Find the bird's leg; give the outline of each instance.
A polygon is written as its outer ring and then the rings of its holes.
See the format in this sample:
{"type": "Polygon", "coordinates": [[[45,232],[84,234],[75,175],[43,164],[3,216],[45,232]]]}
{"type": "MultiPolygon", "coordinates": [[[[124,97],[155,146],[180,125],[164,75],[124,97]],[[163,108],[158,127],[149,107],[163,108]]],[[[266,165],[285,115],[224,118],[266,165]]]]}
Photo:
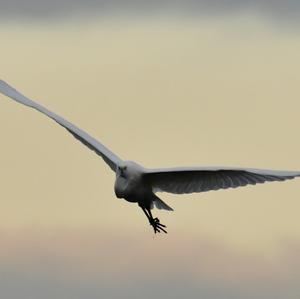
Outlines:
{"type": "Polygon", "coordinates": [[[141,207],[147,218],[151,226],[153,226],[154,232],[157,233],[155,232],[160,232],[155,225],[155,221],[154,221],[153,217],[150,216],[149,211],[150,210],[145,209],[147,208],[141,207]]]}
{"type": "Polygon", "coordinates": [[[152,214],[151,209],[145,209],[148,213],[149,214],[149,218],[148,218],[150,223],[153,227],[155,234],[156,232],[160,233],[162,230],[165,234],[166,233],[168,232],[163,228],[166,228],[166,226],[160,223],[160,220],[156,217],[157,218],[153,218],[152,214]]]}
{"type": "Polygon", "coordinates": [[[151,221],[150,216],[145,208],[141,207],[141,208],[145,214],[151,225],[151,221]]]}

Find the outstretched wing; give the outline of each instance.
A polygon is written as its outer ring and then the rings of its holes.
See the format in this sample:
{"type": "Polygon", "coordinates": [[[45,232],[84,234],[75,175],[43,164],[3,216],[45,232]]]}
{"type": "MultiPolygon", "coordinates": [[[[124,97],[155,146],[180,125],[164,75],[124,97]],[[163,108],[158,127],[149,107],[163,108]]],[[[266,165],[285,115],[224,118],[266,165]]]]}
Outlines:
{"type": "Polygon", "coordinates": [[[0,79],[0,92],[3,94],[20,103],[37,110],[51,118],[70,132],[74,137],[80,141],[89,148],[94,151],[103,158],[113,171],[116,171],[117,166],[123,161],[102,144],[98,141],[85,132],[63,118],[28,98],[23,95],[16,90],[5,82],[0,79]]]}
{"type": "Polygon", "coordinates": [[[166,192],[180,194],[199,192],[207,192],[205,191],[233,188],[249,185],[249,184],[253,185],[267,182],[288,180],[300,176],[300,172],[286,171],[278,171],[242,168],[210,167],[206,168],[199,167],[191,168],[177,168],[155,169],[149,169],[145,174],[145,178],[152,187],[153,192],[166,192]]]}

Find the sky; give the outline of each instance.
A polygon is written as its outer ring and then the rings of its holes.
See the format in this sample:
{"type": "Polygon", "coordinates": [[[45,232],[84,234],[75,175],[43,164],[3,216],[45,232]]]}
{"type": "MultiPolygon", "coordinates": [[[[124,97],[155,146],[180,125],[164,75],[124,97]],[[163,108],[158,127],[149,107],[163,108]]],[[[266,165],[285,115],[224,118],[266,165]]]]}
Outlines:
{"type": "MultiPolygon", "coordinates": [[[[123,1],[0,1],[1,78],[25,94],[76,124],[97,138],[122,158],[136,161],[146,167],[216,165],[293,170],[300,170],[299,112],[300,27],[298,22],[299,4],[295,1],[189,1],[123,1]]],[[[299,298],[300,259],[299,180],[246,187],[239,189],[180,196],[162,193],[161,198],[174,208],[175,212],[153,211],[168,228],[169,235],[154,235],[142,212],[137,206],[115,198],[113,190],[114,175],[101,159],[82,145],[58,125],[38,113],[0,96],[0,134],[2,138],[0,161],[1,198],[0,221],[0,287],[2,296],[9,299],[40,298],[157,298],[254,299],[299,298]]]]}

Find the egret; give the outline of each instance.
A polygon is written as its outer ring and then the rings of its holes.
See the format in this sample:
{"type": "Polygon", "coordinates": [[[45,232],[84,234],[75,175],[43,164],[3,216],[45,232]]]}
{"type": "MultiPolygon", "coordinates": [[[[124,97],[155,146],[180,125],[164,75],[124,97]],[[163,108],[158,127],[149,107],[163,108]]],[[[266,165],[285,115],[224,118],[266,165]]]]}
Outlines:
{"type": "Polygon", "coordinates": [[[163,232],[167,233],[165,225],[161,223],[159,219],[153,217],[151,209],[155,208],[173,211],[173,209],[156,195],[157,192],[166,192],[176,194],[182,194],[197,193],[215,190],[233,188],[249,185],[253,185],[267,182],[288,180],[300,176],[300,172],[292,171],[279,171],[248,168],[220,167],[183,167],[169,168],[149,169],[142,166],[135,162],[123,160],[97,140],[65,119],[23,95],[5,82],[0,79],[0,92],[6,96],[22,104],[37,110],[52,119],[71,133],[77,139],[102,158],[115,174],[116,176],[114,187],[115,194],[117,198],[122,198],[129,202],[137,203],[146,216],[155,233],[163,232]]]}

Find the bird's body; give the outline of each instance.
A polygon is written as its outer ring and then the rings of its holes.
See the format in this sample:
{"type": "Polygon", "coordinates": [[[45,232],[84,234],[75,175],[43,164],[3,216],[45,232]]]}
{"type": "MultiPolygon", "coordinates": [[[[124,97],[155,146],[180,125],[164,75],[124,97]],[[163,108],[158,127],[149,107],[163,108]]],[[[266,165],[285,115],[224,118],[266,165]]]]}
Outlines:
{"type": "Polygon", "coordinates": [[[164,225],[160,223],[159,218],[153,218],[151,210],[154,206],[159,209],[172,211],[173,209],[169,206],[156,195],[156,192],[167,192],[177,194],[184,194],[231,188],[274,181],[282,181],[294,178],[300,176],[300,172],[294,171],[280,171],[245,168],[221,167],[184,167],[172,168],[150,169],[144,167],[132,161],[124,161],[106,147],[101,143],[85,132],[63,118],[23,95],[0,79],[0,92],[14,100],[22,104],[35,109],[51,118],[67,130],[77,139],[100,156],[115,173],[116,177],[114,188],[117,198],[122,198],[129,202],[136,203],[139,205],[147,217],[155,232],[166,232],[164,225]]]}
{"type": "Polygon", "coordinates": [[[140,198],[147,195],[152,191],[145,183],[143,179],[143,175],[145,171],[143,167],[134,162],[130,161],[126,161],[117,169],[116,176],[115,185],[114,187],[115,193],[118,198],[123,198],[129,202],[139,202],[140,198]]]}

